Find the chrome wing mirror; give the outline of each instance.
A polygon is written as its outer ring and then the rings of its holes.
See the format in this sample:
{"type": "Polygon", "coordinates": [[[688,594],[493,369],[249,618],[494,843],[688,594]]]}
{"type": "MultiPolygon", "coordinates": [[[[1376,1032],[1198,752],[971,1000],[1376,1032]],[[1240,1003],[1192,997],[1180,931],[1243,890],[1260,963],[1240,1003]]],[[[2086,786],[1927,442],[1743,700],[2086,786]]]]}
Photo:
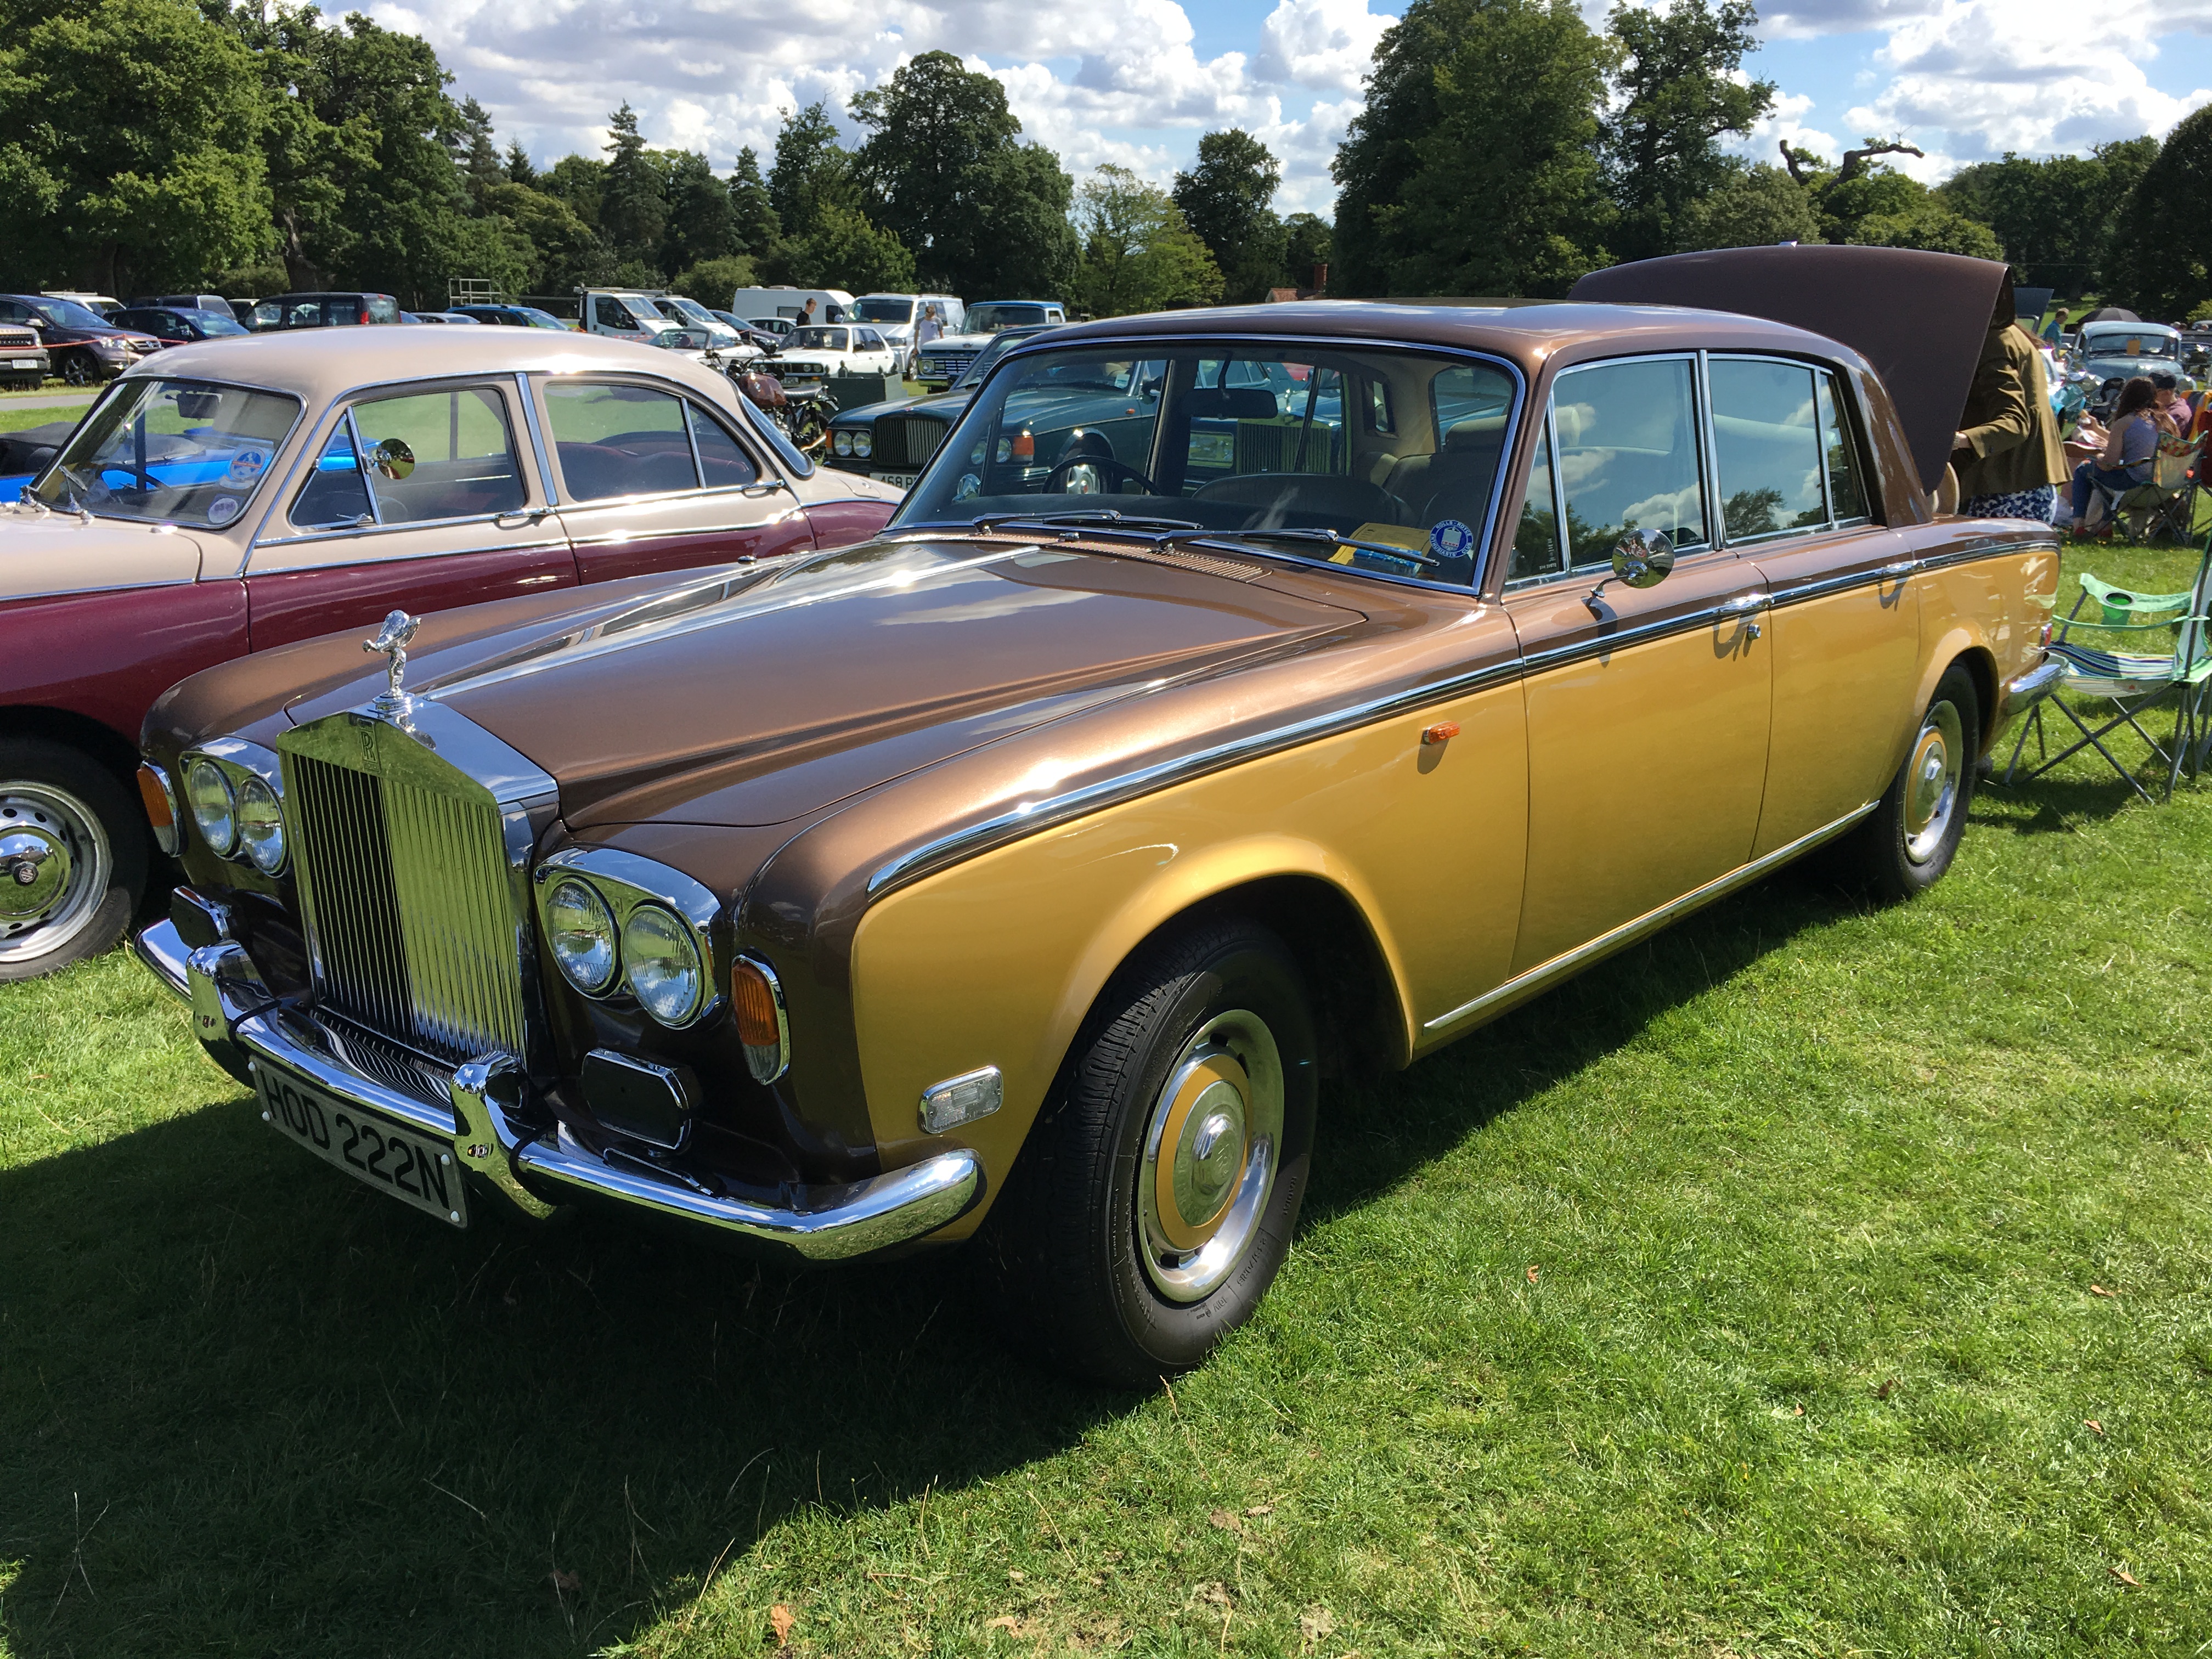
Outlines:
{"type": "Polygon", "coordinates": [[[1632,529],[1626,532],[1612,553],[1613,574],[1601,581],[1583,600],[1594,615],[1604,615],[1599,598],[1607,582],[1617,581],[1632,588],[1647,589],[1656,586],[1670,574],[1676,560],[1674,547],[1667,535],[1654,530],[1632,529]]]}
{"type": "Polygon", "coordinates": [[[372,467],[378,475],[390,481],[404,481],[415,470],[416,459],[410,446],[402,440],[392,437],[373,447],[368,459],[372,467]]]}

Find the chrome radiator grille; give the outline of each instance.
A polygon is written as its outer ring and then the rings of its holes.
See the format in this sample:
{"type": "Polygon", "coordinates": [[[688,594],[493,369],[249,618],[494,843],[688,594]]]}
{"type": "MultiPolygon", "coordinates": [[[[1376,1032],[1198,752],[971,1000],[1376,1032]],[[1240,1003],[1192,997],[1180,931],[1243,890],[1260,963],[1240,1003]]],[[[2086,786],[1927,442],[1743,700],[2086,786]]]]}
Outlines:
{"type": "Polygon", "coordinates": [[[516,915],[498,811],[489,805],[295,753],[286,757],[287,784],[299,885],[320,993],[327,1007],[376,1032],[457,1066],[489,1052],[524,1053],[524,994],[516,915]]]}
{"type": "Polygon", "coordinates": [[[886,417],[876,422],[874,464],[879,466],[895,469],[921,466],[929,460],[944,441],[948,429],[945,422],[927,417],[886,417]]]}

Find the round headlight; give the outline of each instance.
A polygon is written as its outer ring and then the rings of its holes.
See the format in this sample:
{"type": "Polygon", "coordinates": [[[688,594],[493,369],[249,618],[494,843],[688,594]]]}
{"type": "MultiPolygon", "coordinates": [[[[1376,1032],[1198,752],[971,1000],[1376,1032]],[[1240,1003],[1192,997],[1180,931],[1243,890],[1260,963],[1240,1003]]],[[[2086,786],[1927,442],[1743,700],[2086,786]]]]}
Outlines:
{"type": "Polygon", "coordinates": [[[835,453],[840,455],[850,455],[854,451],[854,435],[848,429],[839,429],[833,434],[832,443],[835,453]]]}
{"type": "Polygon", "coordinates": [[[675,1027],[688,1024],[698,1012],[705,990],[704,966],[690,929],[672,914],[655,905],[646,904],[634,909],[623,932],[622,946],[630,988],[645,1011],[662,1024],[675,1027]]]}
{"type": "Polygon", "coordinates": [[[222,769],[211,761],[204,757],[194,760],[185,772],[185,794],[195,824],[210,849],[220,856],[229,857],[237,845],[236,803],[231,786],[222,769]]]}
{"type": "Polygon", "coordinates": [[[852,452],[855,457],[865,459],[871,456],[872,452],[872,433],[866,428],[854,433],[852,442],[852,452]]]}
{"type": "Polygon", "coordinates": [[[585,882],[570,877],[559,882],[548,897],[544,908],[550,950],[564,977],[586,994],[604,994],[615,981],[619,964],[617,939],[611,912],[599,894],[585,882]]]}
{"type": "Polygon", "coordinates": [[[249,776],[237,792],[236,829],[241,852],[256,869],[264,875],[274,876],[284,866],[287,853],[286,835],[280,802],[270,786],[258,776],[249,776]]]}

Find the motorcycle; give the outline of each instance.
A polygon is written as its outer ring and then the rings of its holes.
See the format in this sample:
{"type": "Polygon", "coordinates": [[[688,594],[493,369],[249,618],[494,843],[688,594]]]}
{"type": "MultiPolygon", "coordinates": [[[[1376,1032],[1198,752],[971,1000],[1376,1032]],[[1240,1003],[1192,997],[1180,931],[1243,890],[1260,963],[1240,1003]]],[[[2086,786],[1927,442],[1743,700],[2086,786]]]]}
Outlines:
{"type": "Polygon", "coordinates": [[[741,393],[765,413],[803,453],[814,454],[826,447],[831,421],[839,409],[825,385],[805,392],[788,392],[781,379],[760,366],[779,354],[772,345],[759,356],[722,368],[741,393]]]}

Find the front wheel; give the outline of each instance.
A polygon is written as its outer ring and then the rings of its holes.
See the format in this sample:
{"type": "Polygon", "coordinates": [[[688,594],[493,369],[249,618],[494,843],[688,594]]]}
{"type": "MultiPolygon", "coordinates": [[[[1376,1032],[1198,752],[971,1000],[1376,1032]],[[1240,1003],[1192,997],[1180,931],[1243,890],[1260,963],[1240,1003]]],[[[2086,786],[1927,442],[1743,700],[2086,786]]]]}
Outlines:
{"type": "Polygon", "coordinates": [[[79,351],[69,353],[64,358],[60,369],[61,375],[66,383],[73,386],[81,387],[96,385],[101,377],[99,366],[88,354],[79,351]]]}
{"type": "Polygon", "coordinates": [[[1255,1310],[1284,1260],[1307,1182],[1316,1109],[1316,1039],[1298,966],[1273,933],[1245,921],[1229,921],[1191,927],[1154,945],[1119,975],[1086,1026],[1056,1097],[1034,1130],[993,1225],[1019,1322],[1061,1367],[1113,1386],[1139,1387],[1194,1366],[1255,1310]]]}
{"type": "Polygon", "coordinates": [[[121,938],[148,879],[149,836],[143,811],[114,776],[88,757],[62,745],[37,738],[0,739],[0,983],[35,978],[108,949],[121,938]]]}
{"type": "Polygon", "coordinates": [[[1976,781],[1981,726],[1978,690],[1965,666],[1954,663],[1939,682],[1902,767],[1875,807],[1852,833],[1842,849],[1856,873],[1876,899],[1893,902],[1911,898],[1941,879],[1952,862],[1966,823],[1976,781]]]}

